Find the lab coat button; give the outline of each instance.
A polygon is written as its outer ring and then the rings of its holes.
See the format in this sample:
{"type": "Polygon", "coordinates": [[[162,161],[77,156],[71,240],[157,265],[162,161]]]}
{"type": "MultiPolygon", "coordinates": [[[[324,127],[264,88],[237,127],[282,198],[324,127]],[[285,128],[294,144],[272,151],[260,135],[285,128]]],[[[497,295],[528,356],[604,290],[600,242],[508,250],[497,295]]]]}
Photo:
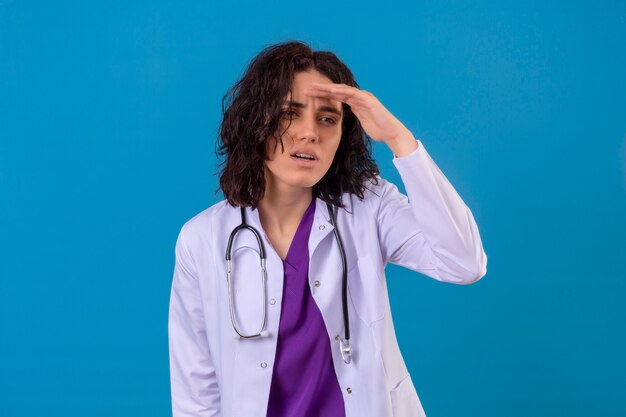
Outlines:
{"type": "Polygon", "coordinates": [[[319,230],[324,230],[325,228],[325,226],[324,225],[320,225],[319,228],[319,230]]]}
{"type": "Polygon", "coordinates": [[[320,282],[319,280],[315,280],[314,283],[315,286],[318,287],[322,284],[320,282]]]}
{"type": "Polygon", "coordinates": [[[263,361],[260,365],[262,368],[266,368],[267,366],[268,365],[264,362],[263,361]]]}
{"type": "Polygon", "coordinates": [[[271,300],[269,301],[271,305],[274,305],[276,302],[276,300],[272,298],[273,299],[269,299],[271,300]]]}
{"type": "Polygon", "coordinates": [[[350,395],[352,393],[352,389],[353,388],[349,387],[348,386],[347,391],[350,395]]]}
{"type": "Polygon", "coordinates": [[[338,335],[337,336],[336,334],[335,339],[337,342],[340,338],[340,336],[338,335]]]}

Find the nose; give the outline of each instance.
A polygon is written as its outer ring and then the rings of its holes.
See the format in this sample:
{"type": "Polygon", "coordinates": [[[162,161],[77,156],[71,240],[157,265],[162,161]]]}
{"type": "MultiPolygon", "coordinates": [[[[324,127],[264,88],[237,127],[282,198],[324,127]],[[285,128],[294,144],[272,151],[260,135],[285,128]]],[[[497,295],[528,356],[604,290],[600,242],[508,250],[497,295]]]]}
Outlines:
{"type": "Polygon", "coordinates": [[[317,123],[316,116],[313,112],[306,112],[302,118],[301,129],[299,136],[301,140],[305,140],[314,142],[319,141],[319,127],[317,123]]]}

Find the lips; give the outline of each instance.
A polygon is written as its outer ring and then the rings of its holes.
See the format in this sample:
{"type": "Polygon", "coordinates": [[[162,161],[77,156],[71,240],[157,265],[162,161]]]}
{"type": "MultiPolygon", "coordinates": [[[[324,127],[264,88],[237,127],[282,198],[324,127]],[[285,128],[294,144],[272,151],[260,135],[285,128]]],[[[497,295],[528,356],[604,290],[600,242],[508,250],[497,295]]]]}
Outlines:
{"type": "Polygon", "coordinates": [[[295,152],[294,152],[290,155],[293,157],[302,160],[311,161],[316,160],[318,159],[317,155],[313,152],[309,150],[300,150],[295,152]]]}
{"type": "Polygon", "coordinates": [[[293,157],[300,159],[314,161],[316,158],[314,156],[306,154],[300,153],[296,154],[294,154],[293,157]]]}
{"type": "Polygon", "coordinates": [[[296,152],[290,156],[296,165],[302,168],[312,168],[318,165],[318,161],[317,157],[314,153],[300,152],[296,152]]]}

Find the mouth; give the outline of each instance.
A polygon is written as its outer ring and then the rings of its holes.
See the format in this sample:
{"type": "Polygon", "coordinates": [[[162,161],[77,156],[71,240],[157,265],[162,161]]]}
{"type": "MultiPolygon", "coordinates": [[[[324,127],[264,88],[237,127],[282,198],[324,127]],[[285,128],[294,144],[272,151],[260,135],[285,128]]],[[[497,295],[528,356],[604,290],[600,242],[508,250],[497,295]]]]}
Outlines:
{"type": "Polygon", "coordinates": [[[293,157],[299,159],[312,161],[317,160],[317,158],[314,154],[304,153],[295,153],[291,155],[293,157]]]}
{"type": "Polygon", "coordinates": [[[316,164],[318,159],[315,155],[307,153],[295,153],[290,156],[294,159],[294,160],[299,166],[308,167],[312,166],[316,164]]]}

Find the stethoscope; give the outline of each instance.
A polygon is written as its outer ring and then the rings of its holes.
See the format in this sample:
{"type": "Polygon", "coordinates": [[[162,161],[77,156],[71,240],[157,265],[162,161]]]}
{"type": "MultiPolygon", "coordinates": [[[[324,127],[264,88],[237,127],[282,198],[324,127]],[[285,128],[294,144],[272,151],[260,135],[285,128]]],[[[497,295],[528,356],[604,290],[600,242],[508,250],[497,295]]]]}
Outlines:
{"type": "MultiPolygon", "coordinates": [[[[267,277],[265,249],[260,235],[254,227],[246,223],[245,208],[240,206],[241,212],[241,224],[234,228],[229,237],[226,253],[228,290],[229,294],[229,304],[231,320],[233,327],[239,338],[245,339],[268,336],[268,332],[264,329],[266,325],[267,317],[267,296],[266,281],[267,277]],[[263,305],[263,318],[262,323],[259,329],[255,334],[245,335],[238,329],[235,319],[234,305],[234,301],[232,297],[231,280],[231,251],[233,240],[237,233],[242,229],[246,229],[252,232],[256,238],[259,248],[261,272],[261,276],[264,300],[263,305]]],[[[340,340],[340,350],[342,358],[347,365],[351,362],[351,350],[349,342],[350,338],[349,323],[347,300],[347,263],[343,244],[336,223],[335,216],[330,204],[326,203],[333,227],[335,236],[338,244],[342,260],[343,275],[342,286],[342,297],[345,339],[340,340]]]]}

